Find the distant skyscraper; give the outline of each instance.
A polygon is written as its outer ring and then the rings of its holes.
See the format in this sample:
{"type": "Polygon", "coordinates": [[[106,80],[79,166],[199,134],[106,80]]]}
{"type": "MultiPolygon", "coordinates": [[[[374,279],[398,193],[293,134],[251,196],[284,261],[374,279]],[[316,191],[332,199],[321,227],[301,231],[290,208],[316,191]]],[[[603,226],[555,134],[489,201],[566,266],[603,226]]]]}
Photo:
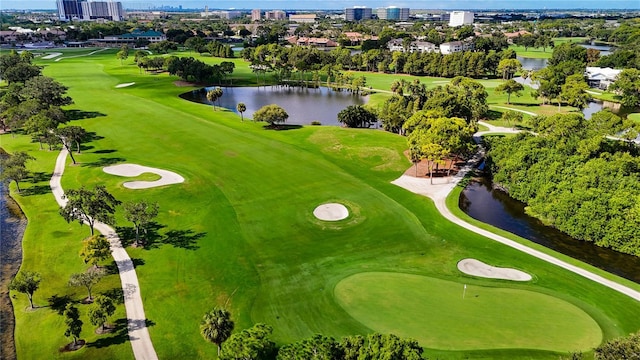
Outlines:
{"type": "Polygon", "coordinates": [[[362,20],[371,19],[372,15],[372,8],[354,6],[356,7],[350,8],[345,8],[345,20],[350,21],[357,21],[362,20]]]}
{"type": "Polygon", "coordinates": [[[385,8],[378,8],[376,12],[379,19],[386,20],[391,20],[406,21],[409,19],[410,9],[408,8],[401,8],[392,6],[385,8]]]}
{"type": "Polygon", "coordinates": [[[473,24],[474,20],[474,14],[473,12],[461,11],[453,11],[450,13],[449,26],[453,27],[465,25],[473,24]]]}
{"type": "Polygon", "coordinates": [[[287,18],[286,13],[285,11],[279,10],[274,10],[270,11],[266,11],[265,14],[265,19],[270,20],[283,20],[287,18]]]}
{"type": "Polygon", "coordinates": [[[82,5],[87,0],[57,0],[57,6],[58,16],[60,20],[66,21],[74,19],[74,18],[81,19],[83,18],[82,5]]]}
{"type": "Polygon", "coordinates": [[[261,19],[261,10],[259,9],[253,9],[251,12],[251,20],[254,21],[260,21],[261,19]]]}

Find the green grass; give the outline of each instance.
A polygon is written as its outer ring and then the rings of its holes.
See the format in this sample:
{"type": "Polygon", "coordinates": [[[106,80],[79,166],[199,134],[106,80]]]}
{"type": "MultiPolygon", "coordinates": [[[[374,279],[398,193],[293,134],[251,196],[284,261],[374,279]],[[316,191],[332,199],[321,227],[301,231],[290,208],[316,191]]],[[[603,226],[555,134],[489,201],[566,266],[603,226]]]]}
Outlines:
{"type": "MultiPolygon", "coordinates": [[[[129,60],[122,66],[112,51],[54,62],[41,60],[46,74],[67,85],[76,109],[94,113],[98,116],[72,122],[100,136],[77,156],[79,165],[68,165],[61,183],[65,189],[103,184],[121,201],[144,199],[160,203],[157,236],[149,248],[127,248],[131,257],[135,259],[147,318],[151,321],[150,334],[160,358],[215,358],[215,346],[204,342],[197,327],[203,314],[216,305],[229,307],[238,331],[260,321],[274,326],[274,339],[279,345],[321,333],[336,337],[374,332],[371,327],[348,314],[334,297],[334,288],[344,279],[359,273],[388,272],[411,274],[479,287],[496,287],[496,280],[468,278],[455,269],[459,258],[480,258],[493,265],[526,269],[537,276],[524,290],[521,285],[501,282],[499,287],[545,294],[578,307],[597,322],[605,340],[640,330],[638,302],[563,270],[472,233],[443,220],[431,201],[389,183],[411,165],[401,153],[406,147],[406,138],[380,131],[321,126],[285,131],[265,130],[262,124],[244,121],[230,111],[212,111],[209,106],[187,102],[176,96],[193,88],[174,87],[175,76],[142,74],[129,60]],[[121,187],[122,178],[103,173],[102,167],[120,161],[171,170],[185,177],[186,183],[144,190],[131,190],[121,187]],[[352,214],[347,220],[326,224],[313,218],[312,211],[319,204],[336,201],[346,204],[352,214]],[[135,82],[135,86],[116,89],[115,84],[135,82]]],[[[40,303],[53,294],[71,294],[79,300],[83,292],[65,286],[69,275],[85,268],[78,255],[81,239],[88,234],[88,228],[64,223],[47,188],[56,153],[41,150],[23,136],[1,135],[0,142],[7,151],[27,150],[39,158],[32,168],[46,174],[29,186],[42,188],[43,194],[15,196],[30,220],[24,242],[25,269],[40,271],[46,279],[35,298],[40,303]]],[[[20,358],[80,358],[107,359],[132,357],[127,339],[112,339],[112,344],[63,355],[56,352],[65,342],[61,318],[45,308],[32,313],[18,312],[18,354],[20,358]]],[[[430,358],[557,359],[559,352],[514,347],[509,349],[425,350],[430,358]]],[[[256,77],[239,63],[234,81],[250,81],[256,77]]],[[[112,336],[95,336],[87,324],[81,336],[91,343],[112,336]]],[[[98,292],[119,286],[115,276],[104,282],[98,292]]],[[[17,294],[16,308],[25,308],[27,298],[17,294]]],[[[371,76],[372,81],[388,81],[394,75],[371,76]]],[[[502,328],[491,328],[483,331],[500,337],[502,328]]],[[[118,226],[131,227],[118,213],[118,226]]],[[[125,314],[120,306],[118,319],[125,314]]]]}
{"type": "Polygon", "coordinates": [[[632,113],[627,115],[627,118],[636,122],[640,122],[640,113],[632,113]]]}
{"type": "Polygon", "coordinates": [[[522,46],[516,45],[510,45],[508,48],[514,50],[517,54],[519,56],[527,58],[546,59],[551,58],[553,49],[549,47],[545,48],[547,49],[530,47],[526,49],[522,46]]]}
{"type": "Polygon", "coordinates": [[[339,303],[351,315],[367,326],[378,331],[416,339],[424,347],[454,350],[469,350],[483,348],[503,349],[520,348],[567,352],[574,351],[587,351],[601,343],[602,334],[598,324],[580,308],[563,300],[547,295],[523,289],[504,288],[497,284],[490,286],[463,285],[463,283],[407,274],[371,272],[357,274],[344,279],[336,286],[335,293],[339,303]],[[491,331],[485,329],[500,329],[500,337],[491,331]]]}

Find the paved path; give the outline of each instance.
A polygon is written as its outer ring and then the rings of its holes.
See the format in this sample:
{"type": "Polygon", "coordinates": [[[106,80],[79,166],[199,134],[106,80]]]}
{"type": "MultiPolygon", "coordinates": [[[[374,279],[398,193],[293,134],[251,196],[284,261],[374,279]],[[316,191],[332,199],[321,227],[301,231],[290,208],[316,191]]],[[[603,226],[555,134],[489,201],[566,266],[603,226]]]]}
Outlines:
{"type": "Polygon", "coordinates": [[[508,110],[519,112],[533,116],[537,116],[538,114],[528,111],[515,108],[507,107],[502,106],[490,105],[490,107],[495,108],[503,109],[508,110]]]}
{"type": "Polygon", "coordinates": [[[447,219],[454,223],[471,231],[533,256],[582,276],[628,296],[636,300],[640,301],[640,292],[625,286],[584,269],[561,260],[542,252],[473,225],[457,217],[450,211],[446,205],[446,198],[459,182],[471,169],[475,167],[483,155],[479,151],[454,177],[444,178],[434,178],[434,184],[430,184],[430,179],[420,178],[404,175],[391,182],[394,184],[415,193],[431,198],[434,202],[439,212],[447,219]]]}
{"type": "MultiPolygon", "coordinates": [[[[129,338],[133,351],[135,359],[140,360],[156,360],[158,359],[149,334],[141,296],[140,288],[133,263],[125,250],[122,246],[119,238],[113,228],[97,221],[94,228],[104,235],[110,242],[112,255],[117,265],[119,271],[124,297],[124,301],[127,317],[129,338]]],[[[61,186],[61,178],[65,168],[65,164],[68,153],[64,148],[57,158],[55,168],[50,182],[50,186],[57,202],[61,206],[66,206],[67,200],[63,198],[64,192],[61,186]]]]}
{"type": "Polygon", "coordinates": [[[71,56],[60,57],[55,59],[54,61],[57,62],[64,59],[75,58],[88,56],[104,51],[110,49],[108,48],[103,48],[89,53],[88,54],[84,54],[71,56]]]}

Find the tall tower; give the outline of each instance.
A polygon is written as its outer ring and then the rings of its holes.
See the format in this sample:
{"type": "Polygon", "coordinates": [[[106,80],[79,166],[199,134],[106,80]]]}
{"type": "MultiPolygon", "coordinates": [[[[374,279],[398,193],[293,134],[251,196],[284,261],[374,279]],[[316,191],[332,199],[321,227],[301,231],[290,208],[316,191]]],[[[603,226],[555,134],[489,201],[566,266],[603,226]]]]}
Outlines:
{"type": "Polygon", "coordinates": [[[59,19],[64,21],[68,21],[74,19],[74,18],[81,19],[83,18],[82,4],[87,2],[84,0],[57,0],[57,8],[59,19]]]}

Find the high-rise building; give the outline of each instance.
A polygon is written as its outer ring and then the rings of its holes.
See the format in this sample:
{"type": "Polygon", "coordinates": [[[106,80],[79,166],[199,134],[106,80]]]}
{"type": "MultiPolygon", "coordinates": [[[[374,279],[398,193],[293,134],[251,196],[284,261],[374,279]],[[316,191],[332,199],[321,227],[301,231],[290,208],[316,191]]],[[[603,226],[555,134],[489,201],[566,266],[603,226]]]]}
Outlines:
{"type": "Polygon", "coordinates": [[[279,10],[274,10],[270,11],[266,11],[265,14],[265,19],[270,20],[284,20],[287,18],[286,13],[285,11],[279,10]]]}
{"type": "Polygon", "coordinates": [[[466,11],[453,11],[450,13],[449,26],[453,27],[466,25],[473,24],[474,18],[474,13],[466,11]]]}
{"type": "Polygon", "coordinates": [[[74,19],[83,19],[82,3],[86,3],[86,0],[57,0],[57,10],[59,19],[64,21],[68,21],[74,19]]]}
{"type": "Polygon", "coordinates": [[[251,12],[251,21],[260,21],[261,19],[261,10],[259,9],[253,9],[251,12]]]}
{"type": "Polygon", "coordinates": [[[352,8],[345,8],[345,21],[357,21],[362,20],[371,19],[372,15],[372,9],[362,6],[355,6],[352,8]]]}
{"type": "Polygon", "coordinates": [[[109,1],[66,0],[57,0],[57,5],[58,15],[61,20],[67,21],[75,19],[83,20],[104,19],[119,21],[124,19],[124,13],[121,2],[109,1]]]}
{"type": "Polygon", "coordinates": [[[385,8],[378,8],[376,12],[379,19],[386,20],[391,20],[406,21],[409,19],[410,9],[408,8],[401,8],[392,6],[385,8]]]}

